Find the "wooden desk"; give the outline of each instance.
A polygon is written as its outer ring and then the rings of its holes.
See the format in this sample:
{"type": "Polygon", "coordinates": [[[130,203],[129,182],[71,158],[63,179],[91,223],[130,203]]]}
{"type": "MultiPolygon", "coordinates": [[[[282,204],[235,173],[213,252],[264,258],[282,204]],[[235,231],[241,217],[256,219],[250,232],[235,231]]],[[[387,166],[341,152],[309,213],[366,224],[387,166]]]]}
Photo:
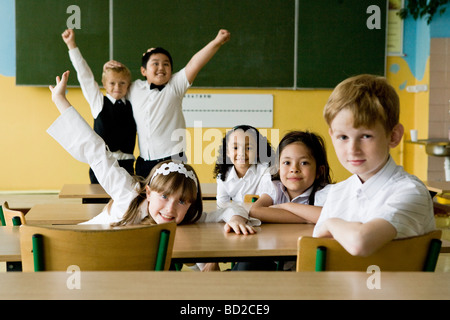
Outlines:
{"type": "Polygon", "coordinates": [[[176,262],[190,262],[213,261],[223,262],[234,261],[246,261],[250,259],[261,258],[271,258],[283,260],[295,260],[297,253],[297,241],[300,236],[311,235],[315,226],[311,224],[265,224],[257,228],[257,234],[251,235],[238,235],[234,233],[225,233],[223,230],[224,223],[199,223],[191,225],[178,226],[176,233],[175,242],[172,256],[172,260],[176,262]]]}
{"type": "Polygon", "coordinates": [[[215,200],[217,195],[217,183],[201,183],[202,198],[205,200],[215,200]]]}
{"type": "MultiPolygon", "coordinates": [[[[62,203],[52,203],[50,204],[39,204],[32,207],[26,215],[26,220],[28,224],[33,224],[48,225],[52,224],[56,225],[60,224],[73,225],[90,220],[91,219],[100,213],[101,213],[106,204],[92,203],[84,204],[62,203]]],[[[210,212],[217,209],[216,202],[212,200],[205,200],[203,203],[203,210],[206,212],[210,212]]]]}
{"type": "Polygon", "coordinates": [[[442,193],[450,193],[450,180],[449,182],[443,181],[424,181],[424,184],[427,186],[428,190],[439,194],[442,193]]]}
{"type": "Polygon", "coordinates": [[[21,261],[20,240],[19,227],[5,226],[0,226],[0,261],[11,262],[21,261]]]}
{"type": "MultiPolygon", "coordinates": [[[[424,273],[382,272],[380,280],[381,288],[369,290],[367,286],[368,274],[364,272],[322,272],[318,273],[274,272],[212,272],[208,273],[190,272],[82,272],[80,280],[81,289],[68,289],[66,283],[71,274],[63,272],[17,273],[0,273],[0,300],[13,299],[56,299],[60,300],[93,299],[144,299],[171,300],[171,307],[167,312],[173,313],[174,317],[180,314],[180,307],[190,302],[175,300],[257,300],[254,304],[271,304],[270,300],[331,299],[450,299],[450,273],[424,273]]],[[[215,307],[217,315],[224,313],[224,301],[215,307]]],[[[273,307],[270,318],[276,318],[273,307]]],[[[291,316],[293,310],[289,310],[291,316]]]]}
{"type": "Polygon", "coordinates": [[[90,220],[101,212],[106,205],[97,203],[93,204],[54,203],[51,204],[39,204],[32,207],[26,215],[26,220],[28,224],[38,224],[42,225],[57,224],[66,224],[73,225],[90,220]]]}
{"type": "MultiPolygon", "coordinates": [[[[64,184],[59,194],[59,198],[81,198],[83,203],[106,203],[109,201],[110,197],[105,191],[100,184],[64,184]]],[[[217,183],[201,183],[202,194],[202,198],[206,200],[215,200],[217,192],[217,183]]]]}
{"type": "Polygon", "coordinates": [[[109,201],[110,197],[105,191],[100,184],[64,184],[59,194],[59,198],[81,198],[83,203],[106,203],[109,201]]]}
{"type": "MultiPolygon", "coordinates": [[[[178,226],[177,228],[172,256],[174,262],[226,261],[235,261],[270,257],[282,259],[295,259],[297,254],[297,238],[302,235],[312,235],[313,225],[307,224],[266,224],[259,228],[257,234],[244,236],[231,233],[225,233],[223,229],[224,223],[199,223],[190,225],[178,226]]],[[[19,227],[0,227],[0,261],[21,261],[19,227]]],[[[54,227],[67,228],[77,228],[84,229],[103,228],[98,225],[86,225],[72,226],[63,225],[54,227]]]]}

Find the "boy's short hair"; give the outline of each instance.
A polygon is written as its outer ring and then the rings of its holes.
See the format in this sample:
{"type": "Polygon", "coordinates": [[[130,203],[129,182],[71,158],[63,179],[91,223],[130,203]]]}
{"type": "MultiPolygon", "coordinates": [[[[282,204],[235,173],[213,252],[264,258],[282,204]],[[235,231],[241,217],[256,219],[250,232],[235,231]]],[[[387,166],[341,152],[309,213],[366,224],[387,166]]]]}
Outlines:
{"type": "Polygon", "coordinates": [[[330,96],[324,108],[324,117],[328,125],[330,126],[335,117],[341,110],[347,109],[353,113],[354,121],[353,127],[357,128],[362,126],[370,128],[378,121],[384,126],[387,133],[391,132],[399,122],[400,105],[398,96],[394,88],[387,82],[386,78],[379,76],[363,74],[346,79],[337,85],[330,96]]]}
{"type": "Polygon", "coordinates": [[[160,47],[158,47],[154,49],[145,53],[142,58],[142,62],[141,66],[145,69],[147,68],[148,59],[149,60],[151,55],[159,53],[166,55],[169,59],[171,67],[172,72],[173,70],[173,61],[171,56],[169,52],[166,50],[160,47]]]}
{"type": "Polygon", "coordinates": [[[120,66],[122,67],[117,67],[107,68],[103,71],[102,76],[102,82],[104,82],[108,71],[112,71],[118,73],[123,73],[127,78],[130,85],[131,83],[131,73],[129,69],[125,66],[120,66]]]}

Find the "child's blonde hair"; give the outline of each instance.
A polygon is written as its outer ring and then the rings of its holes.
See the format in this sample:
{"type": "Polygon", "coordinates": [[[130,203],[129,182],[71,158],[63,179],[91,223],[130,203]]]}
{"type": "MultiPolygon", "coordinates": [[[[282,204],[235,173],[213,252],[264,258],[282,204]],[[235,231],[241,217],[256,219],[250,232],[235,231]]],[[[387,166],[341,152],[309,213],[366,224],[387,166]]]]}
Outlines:
{"type": "Polygon", "coordinates": [[[354,121],[353,127],[357,128],[362,126],[370,128],[378,121],[383,125],[387,133],[391,132],[395,126],[399,123],[399,117],[400,109],[399,98],[393,87],[387,82],[386,78],[373,75],[364,74],[353,77],[347,79],[338,84],[330,96],[324,108],[324,117],[328,125],[330,126],[335,117],[342,109],[348,109],[353,113],[354,121]]]}
{"type": "Polygon", "coordinates": [[[131,83],[131,73],[129,69],[125,66],[116,66],[118,67],[113,67],[105,68],[102,73],[102,82],[103,84],[106,80],[106,77],[108,73],[108,72],[112,71],[113,72],[120,73],[124,74],[124,75],[128,80],[129,86],[131,83]]]}
{"type": "Polygon", "coordinates": [[[144,179],[141,177],[136,177],[139,183],[139,187],[137,191],[138,195],[130,204],[128,209],[120,221],[111,225],[116,226],[120,226],[130,224],[137,224],[141,223],[148,224],[156,224],[156,222],[149,216],[140,222],[140,207],[143,201],[147,199],[146,186],[149,185],[151,191],[162,193],[168,196],[176,193],[181,189],[181,200],[191,203],[191,204],[181,224],[194,223],[201,217],[203,210],[201,190],[198,177],[194,170],[190,165],[182,164],[188,173],[190,171],[194,174],[196,181],[182,173],[178,172],[172,172],[154,175],[157,170],[164,164],[168,164],[173,163],[180,164],[182,163],[169,160],[157,164],[151,171],[148,177],[144,179]]]}

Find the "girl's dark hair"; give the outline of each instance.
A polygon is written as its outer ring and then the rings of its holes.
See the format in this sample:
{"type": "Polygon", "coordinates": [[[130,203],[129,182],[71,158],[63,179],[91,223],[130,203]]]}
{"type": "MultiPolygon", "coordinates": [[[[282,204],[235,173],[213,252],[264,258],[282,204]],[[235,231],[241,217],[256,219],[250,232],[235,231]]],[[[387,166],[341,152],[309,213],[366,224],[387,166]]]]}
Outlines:
{"type": "Polygon", "coordinates": [[[169,59],[171,65],[171,69],[173,72],[173,61],[171,56],[169,52],[166,50],[160,47],[158,47],[146,53],[142,56],[142,60],[141,65],[145,70],[147,68],[147,64],[149,60],[151,55],[159,53],[166,55],[169,59]]]}
{"type": "Polygon", "coordinates": [[[219,147],[217,160],[214,168],[213,175],[214,178],[220,177],[221,181],[225,181],[226,174],[231,166],[232,168],[233,163],[227,155],[227,145],[228,139],[231,134],[237,130],[242,130],[245,132],[249,131],[255,134],[255,140],[257,144],[257,163],[267,163],[269,166],[273,164],[274,160],[275,153],[268,139],[262,135],[257,129],[251,126],[247,125],[238,125],[228,131],[222,140],[222,145],[219,147]]]}
{"type": "MultiPolygon", "coordinates": [[[[139,185],[138,189],[136,190],[138,194],[132,201],[129,206],[121,221],[120,221],[111,225],[115,226],[119,226],[131,224],[138,224],[143,222],[140,219],[140,207],[143,201],[147,199],[146,192],[146,186],[149,185],[151,190],[169,195],[169,196],[181,189],[183,200],[190,202],[192,202],[184,218],[180,224],[187,224],[196,222],[201,217],[203,209],[201,189],[199,179],[194,169],[189,164],[183,164],[188,171],[191,170],[194,174],[197,180],[197,186],[192,178],[187,178],[184,174],[176,172],[172,172],[166,175],[159,174],[152,180],[153,174],[162,164],[176,161],[169,160],[157,164],[151,171],[146,179],[136,176],[135,177],[139,185]]],[[[150,224],[156,224],[150,216],[146,220],[150,220],[150,224]]]]}
{"type": "MultiPolygon", "coordinates": [[[[311,155],[316,161],[316,178],[312,186],[312,191],[309,197],[309,204],[314,206],[315,193],[323,188],[328,184],[332,183],[330,168],[328,163],[324,139],[318,134],[307,131],[293,131],[286,134],[281,140],[277,150],[278,168],[279,168],[279,161],[281,153],[285,147],[293,143],[301,143],[307,147],[310,151],[311,155]]],[[[279,180],[279,170],[272,178],[272,180],[279,180]]]]}

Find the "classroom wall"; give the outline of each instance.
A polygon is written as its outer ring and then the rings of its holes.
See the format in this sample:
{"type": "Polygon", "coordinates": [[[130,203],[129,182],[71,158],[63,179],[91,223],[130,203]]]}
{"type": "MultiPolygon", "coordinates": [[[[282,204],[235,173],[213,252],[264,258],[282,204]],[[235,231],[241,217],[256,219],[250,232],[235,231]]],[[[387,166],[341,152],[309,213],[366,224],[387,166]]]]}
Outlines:
{"type": "MultiPolygon", "coordinates": [[[[0,161],[0,191],[13,190],[59,190],[64,183],[88,183],[88,166],[75,160],[69,155],[46,133],[46,129],[59,114],[51,101],[49,88],[30,87],[19,87],[15,85],[15,53],[14,0],[1,0],[0,6],[0,118],[2,123],[0,130],[2,157],[0,161]]],[[[274,130],[268,129],[268,137],[276,147],[282,135],[291,130],[309,130],[317,132],[326,138],[329,161],[336,181],[341,181],[349,176],[337,160],[328,135],[328,129],[322,117],[323,107],[331,91],[327,90],[246,90],[190,89],[187,93],[243,93],[274,94],[274,130]]],[[[424,134],[428,132],[428,95],[407,93],[404,86],[428,82],[428,58],[425,53],[425,57],[415,57],[413,61],[407,60],[411,57],[388,57],[386,75],[399,94],[402,106],[401,121],[405,126],[407,140],[409,129],[416,128],[421,132],[420,138],[425,138],[424,134]],[[419,65],[425,65],[423,73],[417,71],[419,65]]],[[[413,145],[403,143],[391,152],[397,163],[404,165],[406,170],[425,180],[427,160],[425,153],[413,145]]],[[[79,88],[69,88],[67,97],[88,122],[93,123],[89,108],[79,88]]],[[[213,182],[212,176],[213,164],[193,164],[202,182],[213,182]]],[[[416,32],[412,35],[405,32],[405,44],[413,43],[416,47],[420,37],[416,32]]],[[[417,22],[410,21],[405,25],[417,31],[417,22]]],[[[202,140],[203,152],[212,142],[202,140]]],[[[188,129],[193,140],[195,135],[193,129],[188,129]]]]}

